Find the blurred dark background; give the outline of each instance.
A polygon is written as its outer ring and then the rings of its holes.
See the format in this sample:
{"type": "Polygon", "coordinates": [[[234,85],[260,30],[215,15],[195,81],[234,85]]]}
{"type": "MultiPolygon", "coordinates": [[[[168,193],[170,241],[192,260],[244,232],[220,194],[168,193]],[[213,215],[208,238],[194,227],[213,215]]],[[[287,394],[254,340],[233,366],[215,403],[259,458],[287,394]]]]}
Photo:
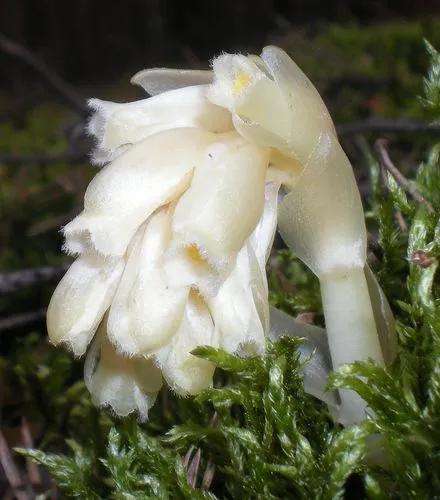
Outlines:
{"type": "MultiPolygon", "coordinates": [[[[0,31],[10,38],[30,48],[71,82],[98,81],[119,76],[121,71],[146,65],[185,61],[191,65],[204,64],[206,60],[222,51],[257,50],[274,37],[289,30],[302,29],[306,26],[309,34],[318,33],[323,24],[331,22],[369,24],[425,17],[427,19],[440,12],[440,2],[436,0],[237,0],[216,1],[196,0],[185,2],[178,0],[133,0],[119,1],[97,0],[0,0],[0,31]]],[[[0,63],[1,85],[11,89],[21,89],[22,85],[29,85],[31,81],[22,82],[20,66],[1,56],[0,63]]]]}
{"type": "MultiPolygon", "coordinates": [[[[330,109],[344,147],[352,161],[366,206],[371,192],[365,161],[365,151],[374,152],[373,144],[381,137],[389,141],[390,153],[402,172],[412,175],[440,130],[429,127],[432,119],[420,100],[429,60],[423,38],[440,48],[440,0],[228,0],[222,1],[137,0],[0,0],[0,462],[13,463],[12,445],[38,446],[47,449],[63,449],[65,436],[88,437],[78,416],[78,406],[91,405],[82,382],[82,362],[74,361],[60,349],[52,349],[46,340],[45,311],[54,287],[71,260],[62,254],[59,228],[81,211],[84,191],[96,171],[88,162],[90,143],[85,132],[88,115],[85,98],[96,97],[124,102],[142,97],[141,91],[128,83],[134,72],[149,66],[207,67],[210,59],[223,51],[259,52],[264,45],[274,43],[285,49],[318,87],[330,109]]],[[[14,489],[0,466],[0,496],[14,489]]],[[[43,492],[49,479],[41,477],[33,489],[43,492]]],[[[26,483],[24,464],[19,462],[19,479],[26,483]]]]}

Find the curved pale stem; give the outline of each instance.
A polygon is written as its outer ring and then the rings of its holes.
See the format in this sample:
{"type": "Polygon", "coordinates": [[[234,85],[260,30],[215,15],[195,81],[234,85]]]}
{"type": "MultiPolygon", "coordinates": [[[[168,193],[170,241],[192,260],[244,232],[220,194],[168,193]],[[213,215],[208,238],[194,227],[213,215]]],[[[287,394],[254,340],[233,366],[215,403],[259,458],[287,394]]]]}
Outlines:
{"type": "MultiPolygon", "coordinates": [[[[323,306],[326,324],[326,328],[330,352],[334,369],[357,360],[366,360],[370,358],[380,365],[385,365],[378,335],[365,274],[363,268],[352,268],[345,271],[327,275],[321,277],[320,282],[323,306]]],[[[365,418],[366,403],[355,392],[341,389],[340,394],[344,411],[344,424],[355,423],[365,418]]]]}
{"type": "MultiPolygon", "coordinates": [[[[351,166],[336,137],[331,134],[322,134],[301,175],[279,207],[279,227],[282,236],[292,250],[320,278],[322,299],[329,345],[334,370],[344,364],[371,359],[380,365],[384,365],[384,357],[379,338],[377,324],[365,273],[366,249],[366,233],[361,200],[351,166]]],[[[357,422],[365,418],[366,403],[352,391],[341,391],[343,419],[346,424],[357,422]]],[[[380,317],[384,313],[376,307],[376,316],[380,317]]],[[[376,286],[372,286],[372,291],[376,293],[376,286]]]]}

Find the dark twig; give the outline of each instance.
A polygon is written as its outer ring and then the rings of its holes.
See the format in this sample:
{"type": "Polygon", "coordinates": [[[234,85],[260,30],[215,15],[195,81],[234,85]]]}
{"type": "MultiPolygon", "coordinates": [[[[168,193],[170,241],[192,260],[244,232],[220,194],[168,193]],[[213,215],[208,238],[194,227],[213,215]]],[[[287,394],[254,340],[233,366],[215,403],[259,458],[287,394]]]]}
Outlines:
{"type": "MultiPolygon", "coordinates": [[[[36,487],[41,486],[42,482],[41,474],[37,465],[28,458],[26,460],[26,468],[29,481],[31,485],[36,487]]],[[[21,421],[20,432],[23,444],[24,447],[30,449],[34,447],[34,443],[29,425],[26,419],[23,417],[21,421]]]]}
{"type": "Polygon", "coordinates": [[[211,459],[209,459],[202,479],[201,485],[201,489],[204,490],[209,490],[211,486],[215,473],[215,468],[216,470],[215,464],[213,464],[211,459]]]}
{"type": "Polygon", "coordinates": [[[55,280],[59,279],[65,272],[69,266],[68,264],[59,267],[53,266],[44,266],[36,268],[24,269],[16,271],[0,273],[0,295],[2,295],[13,292],[22,288],[43,282],[55,280]]]}
{"type": "Polygon", "coordinates": [[[4,437],[2,432],[0,430],[0,463],[2,467],[7,480],[17,500],[26,500],[29,498],[25,488],[23,484],[21,476],[15,463],[14,463],[10,449],[4,437]]]}
{"type": "Polygon", "coordinates": [[[196,449],[197,448],[193,445],[191,445],[187,451],[183,460],[183,465],[185,469],[188,469],[189,463],[193,454],[196,449]]]}
{"type": "Polygon", "coordinates": [[[42,155],[36,154],[34,155],[30,154],[26,155],[6,154],[0,154],[0,165],[1,163],[13,166],[26,165],[36,165],[34,166],[58,163],[80,164],[88,161],[88,155],[83,153],[62,153],[58,154],[50,154],[42,155]]]}
{"type": "Polygon", "coordinates": [[[5,318],[0,318],[0,333],[11,330],[16,329],[40,321],[45,317],[46,313],[46,309],[40,309],[40,310],[29,312],[16,314],[5,318]]]}
{"type": "Polygon", "coordinates": [[[50,68],[41,60],[25,47],[9,39],[2,33],[0,33],[0,50],[7,54],[20,60],[28,65],[35,71],[57,92],[60,97],[74,109],[83,116],[87,116],[89,112],[84,98],[78,94],[76,90],[69,84],[62,79],[55,71],[50,68]]]}
{"type": "MultiPolygon", "coordinates": [[[[379,162],[380,170],[380,176],[382,189],[389,193],[389,176],[391,176],[390,172],[388,171],[381,158],[379,162]]],[[[406,233],[408,229],[406,222],[401,212],[398,208],[394,208],[394,217],[402,232],[406,233]]],[[[375,145],[376,151],[377,149],[377,145],[375,145]]],[[[378,153],[379,157],[380,155],[379,151],[378,153]]]]}
{"type": "Polygon", "coordinates": [[[194,488],[196,487],[198,471],[199,471],[201,456],[201,449],[197,447],[197,450],[188,466],[187,471],[188,483],[194,488]]]}
{"type": "Polygon", "coordinates": [[[433,124],[422,121],[402,118],[369,118],[367,119],[339,125],[337,127],[338,134],[342,136],[351,136],[367,132],[390,133],[427,133],[440,134],[440,124],[433,124]]]}
{"type": "Polygon", "coordinates": [[[387,148],[387,141],[384,139],[378,139],[375,143],[375,148],[378,154],[381,163],[391,174],[399,185],[406,191],[418,202],[425,205],[431,213],[433,210],[432,205],[424,198],[411,181],[408,180],[393,163],[389,155],[387,148]]]}

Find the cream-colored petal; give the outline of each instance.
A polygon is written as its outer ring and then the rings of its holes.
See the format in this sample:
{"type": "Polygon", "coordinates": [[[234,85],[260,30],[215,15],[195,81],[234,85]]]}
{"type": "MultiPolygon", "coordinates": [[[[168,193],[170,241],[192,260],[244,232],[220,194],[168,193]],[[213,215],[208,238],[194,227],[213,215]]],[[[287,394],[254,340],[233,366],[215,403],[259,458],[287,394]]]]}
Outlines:
{"type": "Polygon", "coordinates": [[[261,69],[261,64],[257,64],[257,61],[262,62],[259,58],[255,59],[251,57],[240,54],[223,54],[213,59],[212,65],[214,76],[214,80],[207,93],[208,98],[214,103],[235,112],[237,108],[246,98],[247,94],[251,88],[262,80],[267,80],[267,75],[265,71],[261,69]]]}
{"type": "Polygon", "coordinates": [[[214,81],[209,90],[208,96],[214,103],[224,106],[231,111],[235,128],[242,135],[257,144],[276,148],[304,163],[313,149],[321,133],[336,135],[333,123],[320,95],[308,79],[284,51],[276,47],[265,47],[261,57],[224,54],[213,61],[214,81]]]}
{"type": "Polygon", "coordinates": [[[161,372],[150,359],[139,357],[126,358],[118,354],[105,335],[105,322],[104,322],[87,355],[84,370],[84,376],[86,385],[91,394],[93,403],[98,406],[109,406],[118,416],[123,417],[137,410],[142,420],[147,420],[149,409],[153,406],[162,384],[161,372]]]}
{"type": "Polygon", "coordinates": [[[281,235],[291,249],[318,277],[349,268],[363,268],[366,260],[366,233],[361,200],[351,166],[339,143],[333,135],[323,134],[305,167],[303,172],[289,194],[283,200],[278,209],[278,224],[281,235]]]}
{"type": "Polygon", "coordinates": [[[277,149],[271,147],[270,154],[270,163],[266,179],[267,181],[282,185],[290,189],[295,185],[298,180],[303,169],[303,165],[293,158],[283,154],[277,149]]]}
{"type": "Polygon", "coordinates": [[[224,278],[218,272],[200,252],[196,244],[172,249],[167,254],[164,263],[164,268],[168,281],[173,283],[177,287],[187,288],[190,287],[197,289],[202,295],[206,297],[215,295],[224,278]]]}
{"type": "Polygon", "coordinates": [[[261,217],[256,227],[250,237],[249,242],[254,250],[257,260],[263,272],[265,270],[265,266],[270,254],[277,226],[278,193],[280,188],[280,183],[266,183],[265,190],[265,196],[264,209],[261,217]]]}
{"type": "Polygon", "coordinates": [[[228,111],[210,102],[206,97],[206,86],[193,86],[166,92],[154,97],[133,102],[121,104],[93,99],[88,104],[96,111],[89,123],[88,131],[97,139],[96,163],[101,164],[116,157],[121,152],[124,145],[137,143],[152,135],[165,130],[192,127],[212,132],[224,132],[232,129],[231,117],[228,111]]]}
{"type": "Polygon", "coordinates": [[[265,347],[265,332],[269,318],[267,282],[264,273],[263,275],[251,245],[247,243],[238,254],[235,266],[215,296],[208,299],[208,303],[220,342],[220,347],[231,353],[248,354],[263,354],[265,347]]]}
{"type": "Polygon", "coordinates": [[[277,223],[277,198],[279,185],[267,184],[265,191],[265,204],[263,213],[257,226],[248,240],[238,254],[235,264],[231,272],[214,296],[207,299],[216,329],[219,333],[220,346],[229,352],[238,352],[242,354],[257,353],[264,354],[265,342],[265,335],[269,326],[268,288],[265,267],[272,245],[277,223]]]}
{"type": "Polygon", "coordinates": [[[274,46],[264,47],[261,56],[268,68],[275,83],[281,92],[286,107],[289,111],[290,131],[286,138],[291,152],[302,162],[305,162],[312,151],[321,133],[336,135],[335,128],[326,106],[317,90],[307,77],[290,57],[280,48],[274,46]]]}
{"type": "Polygon", "coordinates": [[[191,292],[185,311],[184,317],[179,329],[168,345],[157,352],[155,356],[157,365],[162,369],[163,376],[172,389],[181,394],[196,394],[212,385],[212,379],[215,367],[210,363],[189,353],[198,346],[207,345],[215,347],[219,346],[211,316],[205,303],[195,292],[191,292]]]}
{"type": "Polygon", "coordinates": [[[189,185],[193,169],[200,162],[207,145],[216,137],[210,133],[195,129],[178,129],[164,132],[150,137],[131,148],[116,160],[99,171],[88,187],[84,199],[84,211],[64,228],[66,239],[66,248],[69,252],[78,253],[93,250],[107,256],[121,256],[125,253],[127,246],[140,224],[148,218],[154,210],[179,196],[189,185]]]}
{"type": "Polygon", "coordinates": [[[195,170],[191,186],[180,199],[177,204],[173,221],[174,245],[179,247],[197,244],[202,255],[218,270],[228,269],[236,255],[256,226],[263,210],[265,177],[269,158],[268,150],[254,146],[234,133],[222,137],[218,142],[211,145],[206,149],[203,162],[195,170]]]}
{"type": "Polygon", "coordinates": [[[291,126],[291,113],[284,96],[276,82],[269,76],[262,60],[258,58],[239,55],[224,54],[213,60],[214,80],[208,91],[208,96],[211,101],[230,110],[233,116],[234,125],[237,131],[247,133],[246,137],[256,135],[258,140],[257,144],[261,145],[266,139],[270,139],[269,146],[277,146],[276,142],[284,142],[289,138],[291,126]]]}
{"type": "Polygon", "coordinates": [[[153,68],[140,71],[131,78],[131,83],[141,87],[149,94],[153,96],[173,90],[185,87],[199,85],[206,85],[211,83],[213,79],[213,72],[209,70],[189,70],[162,68],[153,68]]]}
{"type": "Polygon", "coordinates": [[[170,210],[165,208],[153,215],[139,230],[139,235],[130,252],[124,273],[111,306],[107,325],[109,338],[117,347],[120,352],[130,355],[147,354],[167,344],[176,331],[181,323],[190,287],[177,287],[175,283],[167,280],[163,267],[163,258],[170,239],[170,210]]]}
{"type": "Polygon", "coordinates": [[[47,314],[47,328],[50,341],[55,344],[65,343],[78,357],[84,353],[104,314],[109,307],[114,295],[124,268],[124,263],[122,259],[111,263],[95,255],[83,255],[73,263],[56,288],[49,304],[47,314]]]}

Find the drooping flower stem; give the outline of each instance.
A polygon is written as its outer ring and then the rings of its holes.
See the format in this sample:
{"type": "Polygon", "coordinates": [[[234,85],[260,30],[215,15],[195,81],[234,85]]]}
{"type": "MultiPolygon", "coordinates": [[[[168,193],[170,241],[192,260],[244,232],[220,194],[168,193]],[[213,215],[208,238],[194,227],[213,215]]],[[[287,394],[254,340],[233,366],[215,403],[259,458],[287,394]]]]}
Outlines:
{"type": "MultiPolygon", "coordinates": [[[[321,291],[328,341],[334,369],[338,368],[342,365],[356,361],[371,359],[380,365],[385,365],[377,331],[365,274],[363,268],[353,268],[322,276],[320,280],[321,291]]],[[[341,390],[340,395],[343,407],[343,424],[357,423],[365,417],[366,404],[355,392],[341,390]]]]}
{"type": "MultiPolygon", "coordinates": [[[[322,134],[314,151],[309,157],[303,172],[294,186],[279,207],[279,225],[282,236],[292,250],[319,278],[328,340],[334,370],[347,363],[371,359],[379,365],[384,365],[384,351],[380,341],[379,330],[380,322],[375,315],[372,302],[383,299],[370,294],[365,273],[367,238],[361,199],[349,160],[334,135],[322,134]]],[[[366,403],[357,395],[349,391],[341,391],[342,405],[340,419],[344,424],[359,422],[365,418],[366,403]]]]}

